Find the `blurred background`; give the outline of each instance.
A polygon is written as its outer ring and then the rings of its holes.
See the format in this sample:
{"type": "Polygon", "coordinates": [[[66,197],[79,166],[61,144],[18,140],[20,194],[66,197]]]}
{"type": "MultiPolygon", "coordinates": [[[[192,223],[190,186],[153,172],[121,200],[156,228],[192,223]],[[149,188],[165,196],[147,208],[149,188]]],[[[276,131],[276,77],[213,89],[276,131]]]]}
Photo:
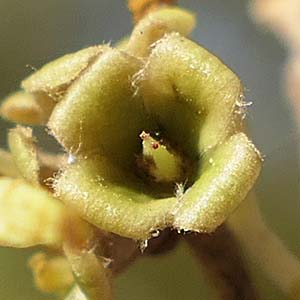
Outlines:
{"type": "MultiPolygon", "coordinates": [[[[299,138],[291,108],[282,83],[282,79],[286,58],[285,46],[278,41],[270,32],[254,24],[248,13],[249,1],[233,0],[187,0],[178,2],[183,6],[192,10],[198,15],[198,25],[193,34],[194,39],[219,57],[237,73],[244,83],[247,101],[254,102],[247,113],[247,121],[255,143],[265,156],[264,170],[256,186],[260,206],[266,221],[285,243],[292,252],[300,256],[300,227],[299,138]]],[[[105,42],[114,42],[130,32],[132,24],[125,0],[53,0],[49,1],[27,0],[0,0],[0,98],[19,88],[20,81],[32,72],[31,68],[38,68],[47,62],[61,55],[87,46],[105,42]]],[[[116,281],[117,300],[134,299],[178,300],[183,299],[212,299],[214,294],[200,269],[185,245],[180,245],[177,250],[166,256],[141,259],[116,281]]],[[[27,266],[27,259],[32,250],[2,249],[0,251],[0,300],[29,300],[48,299],[34,289],[30,272],[27,266]]],[[[267,299],[278,299],[282,296],[273,283],[262,274],[259,264],[251,261],[250,265],[257,285],[267,299]]],[[[6,147],[6,131],[14,124],[0,120],[0,139],[2,147],[6,147]]],[[[40,144],[46,149],[55,147],[49,145],[50,141],[42,130],[35,129],[40,138],[40,144]]]]}

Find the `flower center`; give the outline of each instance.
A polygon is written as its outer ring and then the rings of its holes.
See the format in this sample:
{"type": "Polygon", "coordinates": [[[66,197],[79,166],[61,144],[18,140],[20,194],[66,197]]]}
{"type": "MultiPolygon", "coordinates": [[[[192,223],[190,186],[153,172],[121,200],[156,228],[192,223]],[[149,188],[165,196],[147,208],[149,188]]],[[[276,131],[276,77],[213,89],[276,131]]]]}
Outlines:
{"type": "Polygon", "coordinates": [[[150,134],[143,131],[140,135],[142,142],[142,152],[137,161],[138,167],[142,169],[146,176],[152,180],[158,183],[176,183],[183,182],[186,176],[184,160],[182,156],[178,152],[171,148],[169,144],[164,140],[157,137],[153,138],[150,134]]]}

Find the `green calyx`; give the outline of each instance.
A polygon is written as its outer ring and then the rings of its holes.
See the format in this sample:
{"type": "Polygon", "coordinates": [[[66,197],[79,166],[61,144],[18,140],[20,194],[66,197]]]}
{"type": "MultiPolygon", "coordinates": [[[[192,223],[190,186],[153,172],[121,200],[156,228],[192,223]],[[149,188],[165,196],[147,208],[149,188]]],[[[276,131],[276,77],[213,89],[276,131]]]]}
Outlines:
{"type": "Polygon", "coordinates": [[[242,118],[238,111],[243,96],[241,83],[237,76],[217,58],[202,47],[183,36],[190,32],[194,24],[194,16],[188,12],[177,8],[163,8],[148,15],[137,24],[131,37],[119,48],[114,49],[108,46],[88,48],[47,65],[23,82],[26,91],[33,94],[42,93],[56,99],[47,124],[52,134],[72,157],[67,166],[61,169],[53,184],[57,197],[74,209],[86,220],[103,230],[138,240],[148,239],[153,232],[168,227],[183,231],[212,232],[226,219],[245,197],[253,185],[260,171],[261,157],[251,142],[242,131],[242,118]],[[154,136],[154,132],[161,132],[163,138],[154,136]],[[57,76],[66,69],[64,76],[57,76]]]}

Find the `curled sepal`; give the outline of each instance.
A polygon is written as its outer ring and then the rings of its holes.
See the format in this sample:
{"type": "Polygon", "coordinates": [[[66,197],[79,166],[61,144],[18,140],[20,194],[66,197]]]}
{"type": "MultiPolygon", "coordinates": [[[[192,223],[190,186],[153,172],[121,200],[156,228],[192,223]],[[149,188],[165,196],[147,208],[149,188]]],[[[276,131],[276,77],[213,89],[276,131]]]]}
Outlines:
{"type": "Polygon", "coordinates": [[[107,158],[96,156],[92,159],[80,159],[74,164],[67,167],[57,179],[54,187],[58,195],[65,203],[73,208],[86,220],[100,228],[107,231],[138,240],[146,239],[151,236],[151,232],[157,229],[165,228],[167,224],[171,224],[171,217],[168,213],[176,200],[175,197],[158,199],[146,194],[142,183],[137,180],[132,173],[123,171],[119,168],[113,165],[107,158]]]}
{"type": "Polygon", "coordinates": [[[195,183],[184,193],[176,199],[175,197],[157,199],[147,194],[143,185],[133,174],[127,173],[116,167],[107,159],[97,156],[92,159],[85,159],[79,160],[73,165],[68,166],[56,181],[55,188],[59,196],[87,220],[102,229],[138,240],[147,239],[154,230],[161,229],[170,226],[184,231],[207,232],[213,231],[226,219],[245,197],[248,192],[253,185],[260,171],[261,159],[257,150],[243,133],[238,133],[217,147],[203,162],[203,166],[195,183]]]}
{"type": "Polygon", "coordinates": [[[94,46],[83,49],[74,53],[68,54],[53,61],[47,64],[27,78],[22,82],[22,86],[27,92],[41,94],[41,96],[46,95],[50,96],[54,101],[58,101],[64,93],[68,87],[96,58],[108,48],[108,47],[104,45],[102,46],[94,46]]]}
{"type": "Polygon", "coordinates": [[[65,257],[61,256],[47,257],[45,253],[41,252],[35,254],[30,258],[29,265],[33,273],[34,277],[35,285],[42,291],[48,293],[54,293],[60,295],[66,293],[74,283],[74,279],[72,271],[70,265],[68,261],[65,257]]]}
{"type": "Polygon", "coordinates": [[[184,231],[207,232],[212,232],[225,221],[246,196],[256,180],[260,172],[261,162],[261,157],[254,145],[248,139],[244,133],[238,133],[229,138],[227,141],[217,146],[216,150],[212,154],[207,157],[198,179],[184,194],[175,211],[174,227],[184,231]]]}
{"type": "Polygon", "coordinates": [[[188,11],[180,8],[174,7],[166,7],[154,11],[150,13],[143,18],[139,22],[135,27],[133,31],[129,41],[127,45],[126,51],[131,54],[136,56],[143,57],[147,56],[150,53],[152,44],[161,38],[167,33],[173,32],[177,32],[183,35],[187,35],[191,32],[194,27],[196,23],[194,15],[188,11]]]}
{"type": "Polygon", "coordinates": [[[139,91],[142,95],[148,112],[154,117],[164,130],[165,136],[195,158],[212,148],[218,143],[240,129],[241,115],[236,111],[238,105],[242,105],[241,100],[243,88],[239,79],[228,67],[215,56],[197,44],[176,33],[167,35],[157,42],[151,53],[149,60],[144,69],[140,71],[136,78],[139,91]]]}
{"type": "Polygon", "coordinates": [[[112,289],[110,279],[110,275],[107,269],[106,270],[103,262],[101,262],[91,250],[81,249],[76,249],[65,246],[64,248],[65,252],[74,274],[76,282],[87,299],[92,300],[112,300],[112,289]]]}
{"type": "Polygon", "coordinates": [[[133,153],[139,153],[139,134],[144,128],[148,128],[147,124],[148,119],[143,110],[143,104],[140,98],[133,97],[131,77],[138,71],[141,66],[141,62],[135,58],[115,49],[107,51],[100,57],[94,63],[70,88],[62,101],[58,103],[53,112],[48,125],[56,139],[70,152],[74,152],[78,154],[90,155],[96,153],[106,155],[118,160],[120,164],[132,162],[134,159],[133,153]]]}
{"type": "Polygon", "coordinates": [[[21,175],[25,179],[30,183],[35,185],[39,185],[39,164],[37,155],[37,151],[34,139],[32,135],[32,129],[19,126],[9,131],[8,138],[9,147],[16,165],[21,175]]]}
{"type": "Polygon", "coordinates": [[[53,198],[45,191],[39,188],[31,186],[22,180],[3,177],[0,180],[0,246],[18,247],[22,248],[41,244],[44,245],[58,245],[61,241],[61,234],[60,230],[64,212],[64,208],[62,204],[53,198]]]}
{"type": "Polygon", "coordinates": [[[1,105],[0,110],[0,115],[4,118],[14,122],[26,124],[37,125],[42,125],[46,123],[53,109],[55,102],[48,95],[34,94],[29,93],[22,91],[14,93],[6,98],[1,105]]]}

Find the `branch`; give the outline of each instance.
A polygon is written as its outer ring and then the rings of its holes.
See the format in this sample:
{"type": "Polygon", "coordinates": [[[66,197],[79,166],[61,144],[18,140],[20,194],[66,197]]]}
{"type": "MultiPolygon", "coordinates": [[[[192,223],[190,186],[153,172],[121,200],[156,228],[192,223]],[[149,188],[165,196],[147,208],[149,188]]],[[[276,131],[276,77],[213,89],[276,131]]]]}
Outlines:
{"type": "Polygon", "coordinates": [[[200,262],[207,270],[209,275],[219,294],[220,299],[225,300],[254,300],[258,298],[245,267],[243,259],[240,254],[240,250],[234,237],[227,227],[223,225],[216,230],[213,234],[198,234],[186,235],[185,238],[191,248],[195,253],[200,262]]]}

